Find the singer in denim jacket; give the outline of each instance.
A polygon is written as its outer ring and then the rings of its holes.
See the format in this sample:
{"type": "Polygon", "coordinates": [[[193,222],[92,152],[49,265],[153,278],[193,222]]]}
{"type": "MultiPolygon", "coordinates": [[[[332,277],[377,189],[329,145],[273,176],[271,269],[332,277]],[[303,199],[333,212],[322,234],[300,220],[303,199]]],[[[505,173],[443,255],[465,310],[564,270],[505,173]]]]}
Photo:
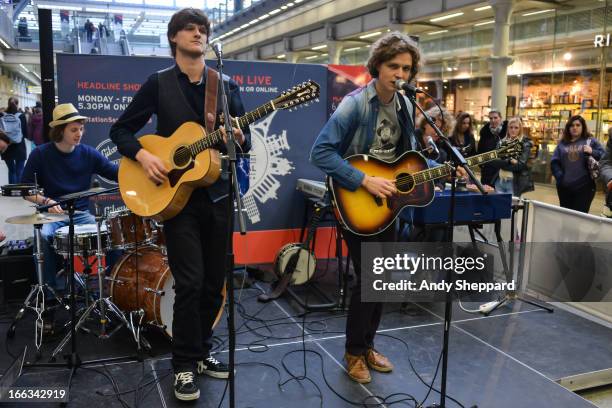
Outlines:
{"type": "MultiPolygon", "coordinates": [[[[357,154],[368,154],[382,160],[393,161],[406,151],[422,149],[414,133],[413,105],[395,89],[396,80],[410,81],[418,72],[420,53],[418,46],[409,36],[393,31],[379,39],[371,48],[371,54],[367,64],[368,70],[374,79],[366,86],[347,95],[321,131],[311,151],[310,159],[312,163],[352,192],[361,186],[377,197],[388,197],[396,193],[395,181],[367,175],[350,165],[344,158],[357,154]]],[[[393,364],[380,352],[374,348],[374,338],[382,316],[382,303],[367,303],[361,301],[361,242],[387,242],[396,241],[395,224],[374,236],[361,236],[344,229],[342,235],[349,249],[357,279],[352,289],[346,329],[345,357],[348,377],[359,383],[371,382],[370,369],[388,373],[393,370],[393,364]]]]}

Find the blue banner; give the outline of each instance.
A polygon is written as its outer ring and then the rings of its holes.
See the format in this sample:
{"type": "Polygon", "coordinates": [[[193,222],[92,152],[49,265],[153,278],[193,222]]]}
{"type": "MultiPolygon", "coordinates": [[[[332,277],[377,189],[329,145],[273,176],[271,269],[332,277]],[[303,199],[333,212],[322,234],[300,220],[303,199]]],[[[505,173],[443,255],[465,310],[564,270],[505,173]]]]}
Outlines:
{"type": "MultiPolygon", "coordinates": [[[[298,108],[297,112],[277,111],[250,126],[253,144],[251,156],[250,188],[244,198],[247,215],[248,229],[254,231],[298,228],[302,223],[303,197],[295,190],[296,180],[302,178],[322,180],[324,175],[308,162],[310,148],[327,118],[327,67],[318,65],[236,61],[227,60],[224,66],[225,73],[234,79],[240,87],[246,111],[252,110],[274,98],[283,91],[309,79],[316,81],[321,87],[320,103],[314,103],[308,107],[298,108]]],[[[108,138],[110,128],[122,113],[147,77],[157,71],[172,65],[174,61],[170,58],[57,54],[58,103],[72,102],[82,114],[89,117],[83,142],[95,147],[109,159],[117,161],[121,158],[115,146],[108,138]]],[[[117,196],[107,197],[106,212],[124,208],[117,196]]],[[[155,116],[151,120],[137,135],[155,134],[155,116]]],[[[103,180],[103,186],[112,186],[111,182],[103,180]]],[[[214,68],[216,63],[207,60],[208,65],[214,68]]]]}

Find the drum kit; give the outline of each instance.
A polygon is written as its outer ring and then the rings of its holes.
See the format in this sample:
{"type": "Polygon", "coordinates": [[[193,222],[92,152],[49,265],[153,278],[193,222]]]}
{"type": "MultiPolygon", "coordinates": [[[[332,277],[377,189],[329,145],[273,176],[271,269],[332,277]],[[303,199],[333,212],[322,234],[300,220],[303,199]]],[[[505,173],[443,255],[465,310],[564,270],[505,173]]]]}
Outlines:
{"type": "MultiPolygon", "coordinates": [[[[163,226],[150,219],[145,219],[127,210],[111,212],[107,217],[97,215],[95,224],[73,225],[72,237],[68,225],[55,230],[52,244],[57,254],[61,255],[69,262],[71,256],[80,255],[84,262],[85,269],[91,269],[87,261],[95,254],[97,266],[98,294],[89,301],[87,277],[83,280],[76,272],[72,277],[85,290],[85,305],[81,310],[78,322],[70,321],[75,327],[62,340],[53,352],[52,361],[68,342],[75,330],[80,328],[89,331],[83,326],[92,314],[98,315],[100,329],[97,334],[101,338],[108,338],[124,325],[130,330],[138,347],[150,350],[151,346],[140,333],[143,324],[157,327],[171,337],[174,296],[173,280],[167,260],[163,230],[163,226]],[[102,257],[113,250],[120,250],[124,253],[113,266],[109,276],[107,276],[102,257]],[[109,287],[108,297],[105,290],[107,282],[109,287]]],[[[10,217],[5,222],[13,224],[29,224],[34,226],[36,245],[34,254],[38,282],[33,287],[16,316],[9,330],[9,336],[13,336],[18,322],[28,310],[36,315],[35,342],[38,358],[42,341],[44,313],[49,300],[47,294],[57,300],[59,306],[69,309],[69,305],[43,280],[43,260],[41,228],[45,223],[68,222],[68,215],[37,212],[33,214],[10,217]]],[[[22,197],[44,194],[42,190],[31,184],[1,186],[3,196],[22,197]]],[[[66,199],[73,200],[113,192],[117,189],[98,189],[72,194],[66,199]]],[[[216,316],[216,322],[220,319],[223,309],[216,316]]]]}

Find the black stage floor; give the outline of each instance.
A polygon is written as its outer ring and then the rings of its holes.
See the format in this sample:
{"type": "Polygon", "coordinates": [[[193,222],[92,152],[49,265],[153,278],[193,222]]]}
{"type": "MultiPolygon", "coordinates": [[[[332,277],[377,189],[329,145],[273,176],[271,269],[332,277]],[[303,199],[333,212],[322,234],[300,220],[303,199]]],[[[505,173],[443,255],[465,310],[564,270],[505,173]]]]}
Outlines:
{"type": "MultiPolygon", "coordinates": [[[[343,357],[345,315],[340,312],[320,312],[301,317],[299,308],[285,297],[263,305],[255,299],[267,285],[261,282],[235,293],[239,302],[236,319],[237,330],[236,407],[345,407],[366,402],[374,406],[415,406],[415,402],[389,403],[413,396],[420,404],[428,393],[428,385],[434,376],[441,350],[443,304],[411,304],[402,309],[399,304],[387,304],[375,346],[393,361],[396,367],[392,374],[373,373],[371,384],[360,385],[350,381],[344,372],[343,357]],[[302,380],[292,380],[284,365],[302,380]],[[302,326],[306,331],[302,344],[302,326]]],[[[554,381],[564,377],[612,367],[612,330],[559,309],[552,314],[520,302],[501,308],[489,317],[465,313],[455,306],[450,342],[448,381],[448,395],[466,407],[532,407],[579,408],[595,406],[554,381]]],[[[70,407],[171,407],[185,406],[173,398],[169,354],[169,342],[159,333],[150,330],[146,335],[153,345],[153,354],[142,362],[132,361],[102,365],[91,365],[77,369],[70,395],[70,407]],[[112,382],[121,394],[122,403],[116,398],[112,382]]],[[[109,340],[102,341],[87,333],[79,333],[78,350],[82,360],[131,355],[134,350],[129,331],[122,329],[109,340]]],[[[62,368],[26,368],[16,386],[29,387],[66,386],[69,370],[62,368]]],[[[33,318],[29,316],[20,323],[14,339],[8,340],[5,352],[0,353],[0,367],[4,371],[12,360],[8,353],[15,354],[27,344],[29,349],[27,361],[33,361],[33,318]]],[[[226,385],[226,381],[200,377],[201,396],[199,401],[187,405],[218,408],[226,385]]],[[[227,361],[227,332],[224,317],[216,331],[217,358],[227,361]]],[[[43,361],[47,360],[58,339],[44,343],[43,361]]],[[[3,314],[0,335],[4,342],[8,328],[7,315],[3,314]]],[[[427,398],[426,403],[438,402],[439,395],[433,390],[427,398]]],[[[447,407],[461,406],[447,399],[447,407]]],[[[228,395],[221,406],[228,406],[228,395]]],[[[439,387],[439,373],[434,384],[439,387]]],[[[11,405],[22,407],[23,403],[11,405]]]]}

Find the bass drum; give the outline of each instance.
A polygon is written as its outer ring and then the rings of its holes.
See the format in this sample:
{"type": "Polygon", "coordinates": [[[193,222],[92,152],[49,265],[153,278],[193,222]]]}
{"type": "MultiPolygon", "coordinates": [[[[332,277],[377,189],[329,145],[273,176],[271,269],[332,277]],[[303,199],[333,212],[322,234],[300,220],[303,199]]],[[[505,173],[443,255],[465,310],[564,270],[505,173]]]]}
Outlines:
{"type": "MultiPolygon", "coordinates": [[[[175,294],[174,287],[174,281],[167,262],[160,249],[152,246],[148,246],[122,256],[115,265],[111,274],[112,278],[110,292],[114,303],[122,310],[126,312],[133,311],[142,308],[145,312],[145,322],[158,326],[170,337],[172,336],[173,307],[175,294]]],[[[221,318],[226,298],[226,288],[224,284],[222,292],[223,300],[214,322],[213,329],[221,318]]]]}

